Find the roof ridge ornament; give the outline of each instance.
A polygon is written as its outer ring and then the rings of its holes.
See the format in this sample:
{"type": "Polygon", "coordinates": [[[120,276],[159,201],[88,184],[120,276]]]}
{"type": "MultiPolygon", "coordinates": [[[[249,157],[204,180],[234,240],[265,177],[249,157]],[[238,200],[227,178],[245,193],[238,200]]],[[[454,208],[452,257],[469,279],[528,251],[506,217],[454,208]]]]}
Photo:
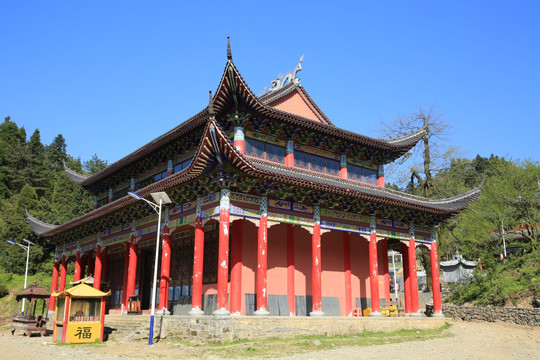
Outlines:
{"type": "Polygon", "coordinates": [[[210,89],[209,94],[209,100],[208,111],[210,116],[214,116],[213,99],[212,92],[210,89]]]}
{"type": "Polygon", "coordinates": [[[230,61],[232,61],[232,55],[230,43],[230,37],[227,37],[227,59],[230,61]]]}
{"type": "Polygon", "coordinates": [[[304,59],[304,55],[302,55],[296,67],[292,72],[288,72],[284,77],[281,73],[277,76],[275,80],[271,81],[271,87],[265,87],[263,91],[259,94],[259,98],[264,95],[281,89],[290,83],[299,84],[301,79],[297,77],[297,73],[302,70],[301,64],[304,59]]]}

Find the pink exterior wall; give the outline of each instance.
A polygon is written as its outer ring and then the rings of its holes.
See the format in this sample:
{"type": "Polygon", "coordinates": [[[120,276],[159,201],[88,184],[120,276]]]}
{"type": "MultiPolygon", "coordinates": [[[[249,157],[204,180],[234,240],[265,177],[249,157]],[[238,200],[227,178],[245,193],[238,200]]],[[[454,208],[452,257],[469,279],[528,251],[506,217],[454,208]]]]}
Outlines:
{"type": "Polygon", "coordinates": [[[277,100],[277,101],[268,105],[284,111],[298,115],[311,119],[318,122],[321,122],[320,118],[316,114],[316,113],[303,97],[302,95],[295,91],[277,100]]]}
{"type": "Polygon", "coordinates": [[[369,298],[370,289],[369,280],[369,245],[368,240],[365,239],[356,234],[351,234],[350,237],[351,259],[351,277],[352,301],[353,309],[356,309],[356,298],[369,298]]]}
{"type": "Polygon", "coordinates": [[[312,291],[312,275],[311,244],[311,234],[306,230],[296,225],[294,234],[295,238],[295,250],[294,248],[295,256],[295,295],[311,295],[312,291]]]}
{"type": "Polygon", "coordinates": [[[321,236],[322,245],[322,252],[321,256],[322,266],[322,271],[321,275],[322,279],[322,296],[335,297],[339,298],[340,311],[342,316],[346,316],[345,309],[345,290],[344,269],[343,236],[341,231],[332,231],[331,232],[325,233],[321,236]]]}
{"type": "Polygon", "coordinates": [[[245,295],[246,293],[251,294],[256,294],[256,281],[257,259],[257,254],[258,246],[257,242],[258,236],[258,228],[252,223],[248,221],[244,221],[243,228],[242,251],[242,261],[243,265],[242,276],[241,314],[246,315],[245,295]]]}
{"type": "Polygon", "coordinates": [[[268,230],[268,263],[267,268],[268,284],[267,288],[270,295],[287,295],[287,224],[272,225],[268,230]]]}

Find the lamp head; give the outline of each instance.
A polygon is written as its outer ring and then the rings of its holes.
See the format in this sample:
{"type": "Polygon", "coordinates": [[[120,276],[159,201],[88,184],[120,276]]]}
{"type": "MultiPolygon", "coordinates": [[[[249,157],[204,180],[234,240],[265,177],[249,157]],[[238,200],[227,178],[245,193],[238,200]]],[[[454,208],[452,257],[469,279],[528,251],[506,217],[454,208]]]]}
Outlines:
{"type": "Polygon", "coordinates": [[[34,245],[36,244],[26,239],[23,239],[23,241],[24,241],[30,245],[34,245]]]}
{"type": "Polygon", "coordinates": [[[142,200],[142,197],[138,194],[134,192],[128,192],[128,195],[138,200],[142,200]]]}
{"type": "Polygon", "coordinates": [[[11,244],[16,244],[14,245],[18,244],[14,241],[12,240],[6,240],[7,242],[11,244]]]}

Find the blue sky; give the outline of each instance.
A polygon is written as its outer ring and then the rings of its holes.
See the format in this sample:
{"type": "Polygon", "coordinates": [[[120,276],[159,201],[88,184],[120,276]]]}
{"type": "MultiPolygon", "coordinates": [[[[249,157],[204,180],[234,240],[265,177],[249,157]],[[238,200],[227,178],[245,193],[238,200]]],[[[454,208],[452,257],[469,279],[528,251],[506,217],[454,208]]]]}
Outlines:
{"type": "Polygon", "coordinates": [[[226,62],[226,37],[230,35],[234,62],[256,95],[279,74],[293,70],[303,53],[305,57],[299,76],[305,88],[336,126],[377,138],[380,123],[423,107],[435,106],[453,128],[447,143],[460,147],[466,157],[497,155],[508,158],[540,160],[539,139],[540,117],[540,1],[395,1],[379,2],[345,1],[267,2],[229,1],[225,2],[135,1],[0,1],[1,26],[0,47],[0,117],[9,116],[30,135],[38,127],[46,145],[60,132],[66,139],[69,154],[87,161],[94,154],[111,163],[130,153],[198,112],[207,105],[209,89],[215,92],[226,62]]]}

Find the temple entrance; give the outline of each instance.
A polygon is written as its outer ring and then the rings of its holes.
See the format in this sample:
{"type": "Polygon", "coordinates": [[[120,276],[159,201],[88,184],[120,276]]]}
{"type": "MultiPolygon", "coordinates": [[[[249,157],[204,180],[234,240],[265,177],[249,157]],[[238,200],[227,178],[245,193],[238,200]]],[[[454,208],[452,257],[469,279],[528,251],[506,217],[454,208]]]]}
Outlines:
{"type": "Polygon", "coordinates": [[[143,263],[141,267],[141,286],[139,290],[139,294],[141,301],[141,309],[149,309],[150,307],[152,284],[153,269],[154,257],[154,252],[150,249],[146,249],[142,251],[142,261],[143,263]]]}

